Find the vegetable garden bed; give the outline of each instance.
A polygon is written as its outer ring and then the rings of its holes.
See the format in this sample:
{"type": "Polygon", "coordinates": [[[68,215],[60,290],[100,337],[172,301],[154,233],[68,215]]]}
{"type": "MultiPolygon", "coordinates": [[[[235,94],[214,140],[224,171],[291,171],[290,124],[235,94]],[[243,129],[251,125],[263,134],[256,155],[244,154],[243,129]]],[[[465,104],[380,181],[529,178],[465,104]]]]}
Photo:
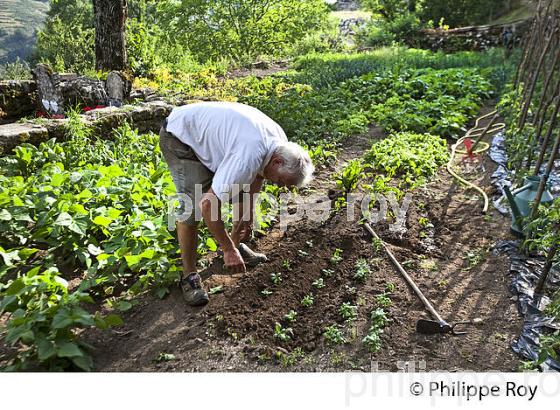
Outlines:
{"type": "MultiPolygon", "coordinates": [[[[476,200],[439,169],[447,161],[446,137],[458,137],[496,89],[504,67],[471,68],[473,57],[483,65],[484,57],[463,54],[452,58],[407,52],[399,59],[374,54],[369,61],[338,56],[326,62],[308,60],[298,71],[261,79],[241,78],[207,91],[256,106],[281,124],[291,139],[307,145],[319,170],[315,185],[301,193],[304,201],[316,201],[314,194],[325,196],[334,208],[329,218],[321,223],[304,219],[281,233],[265,207],[259,210],[264,217],[255,247],[268,253],[272,261],[241,276],[225,275],[213,253],[217,244],[202,230],[199,251],[209,265],[201,272],[212,292],[211,304],[203,309],[186,308],[175,285],[180,270],[176,238],[166,227],[167,200],[175,191],[154,134],[140,135],[125,125],[117,130],[113,141],[97,140],[86,127],[71,119],[66,142],[49,141],[37,147],[23,144],[0,163],[0,218],[1,238],[0,295],[5,327],[1,363],[11,369],[184,370],[315,370],[370,369],[373,360],[387,370],[395,370],[401,361],[424,362],[429,370],[515,370],[517,361],[507,346],[518,329],[504,281],[505,262],[489,253],[493,242],[508,236],[506,219],[494,213],[485,217],[473,211],[476,200]],[[395,233],[382,223],[377,227],[445,316],[451,319],[483,318],[483,325],[462,338],[418,336],[412,327],[424,311],[384,256],[359,225],[359,211],[354,220],[345,220],[345,192],[390,194],[400,203],[408,192],[413,195],[404,230],[395,233]]],[[[488,177],[473,171],[472,177],[489,189],[488,177]]],[[[281,190],[267,185],[266,191],[277,196],[281,190]]]]}
{"type": "MultiPolygon", "coordinates": [[[[144,298],[125,317],[125,326],[116,333],[95,333],[90,340],[95,347],[100,370],[195,371],[311,371],[374,370],[396,371],[406,366],[429,370],[516,371],[519,361],[508,345],[518,333],[520,326],[515,306],[509,298],[506,279],[507,265],[505,257],[492,255],[491,247],[498,240],[510,237],[505,219],[496,212],[483,216],[472,210],[479,205],[476,198],[463,191],[448,174],[440,171],[432,182],[416,191],[407,218],[407,231],[405,235],[391,232],[386,224],[376,227],[440,311],[449,320],[481,318],[484,322],[463,337],[418,335],[414,328],[417,318],[428,317],[421,304],[407,287],[384,254],[377,249],[357,220],[348,222],[344,214],[337,214],[324,224],[306,220],[289,228],[284,236],[277,228],[255,243],[259,250],[267,252],[271,263],[253,269],[246,275],[228,275],[223,273],[221,264],[216,261],[202,273],[207,286],[222,291],[211,296],[211,304],[205,309],[191,309],[184,306],[180,292],[174,289],[167,299],[144,298]],[[171,354],[173,359],[166,361],[153,360],[162,352],[171,354]],[[365,262],[370,267],[362,276],[359,261],[365,262]],[[345,318],[342,312],[355,311],[345,318]]],[[[355,147],[380,137],[379,131],[352,140],[351,148],[338,154],[343,161],[353,157],[355,147]]],[[[319,175],[315,188],[327,192],[337,189],[328,170],[319,175]]],[[[480,176],[487,190],[490,181],[480,176]]]]}

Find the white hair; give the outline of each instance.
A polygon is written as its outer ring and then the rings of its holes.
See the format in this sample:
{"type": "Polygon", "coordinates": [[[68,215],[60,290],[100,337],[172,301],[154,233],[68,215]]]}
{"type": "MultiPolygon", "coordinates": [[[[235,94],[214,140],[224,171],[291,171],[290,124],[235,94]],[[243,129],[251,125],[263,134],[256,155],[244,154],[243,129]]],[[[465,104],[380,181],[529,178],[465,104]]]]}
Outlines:
{"type": "Polygon", "coordinates": [[[299,145],[293,142],[284,142],[277,146],[274,153],[280,158],[282,159],[283,163],[279,168],[279,172],[291,175],[297,179],[296,185],[299,187],[307,185],[313,178],[313,173],[315,168],[307,151],[299,145]]]}

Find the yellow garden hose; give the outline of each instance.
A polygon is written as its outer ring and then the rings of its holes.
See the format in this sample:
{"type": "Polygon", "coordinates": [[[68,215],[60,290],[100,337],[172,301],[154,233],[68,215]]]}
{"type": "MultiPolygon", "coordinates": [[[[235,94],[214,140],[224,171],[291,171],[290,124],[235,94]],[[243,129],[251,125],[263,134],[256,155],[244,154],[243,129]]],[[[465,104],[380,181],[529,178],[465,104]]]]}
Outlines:
{"type": "Polygon", "coordinates": [[[483,213],[488,212],[489,203],[489,199],[484,190],[475,184],[466,180],[453,170],[453,163],[457,153],[468,154],[467,150],[463,149],[459,149],[460,145],[467,139],[475,137],[478,138],[473,146],[472,154],[479,154],[486,151],[490,148],[490,144],[480,141],[486,134],[499,131],[505,128],[505,124],[501,123],[493,124],[497,116],[484,128],[479,127],[480,121],[488,117],[497,113],[497,111],[492,111],[476,119],[474,127],[469,130],[464,137],[460,138],[452,145],[450,159],[446,167],[449,173],[457,180],[480,193],[482,195],[484,202],[483,213]]]}

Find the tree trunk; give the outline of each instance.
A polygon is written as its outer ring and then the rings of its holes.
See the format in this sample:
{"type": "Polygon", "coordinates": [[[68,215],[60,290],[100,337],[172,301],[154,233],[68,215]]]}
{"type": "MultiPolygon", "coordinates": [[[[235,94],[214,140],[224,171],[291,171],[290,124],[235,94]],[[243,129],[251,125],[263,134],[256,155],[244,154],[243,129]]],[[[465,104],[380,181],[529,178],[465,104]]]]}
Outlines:
{"type": "Polygon", "coordinates": [[[122,71],[126,69],[127,63],[126,43],[125,34],[125,25],[128,12],[127,4],[127,0],[93,0],[96,32],[95,37],[96,70],[104,71],[122,71]]]}

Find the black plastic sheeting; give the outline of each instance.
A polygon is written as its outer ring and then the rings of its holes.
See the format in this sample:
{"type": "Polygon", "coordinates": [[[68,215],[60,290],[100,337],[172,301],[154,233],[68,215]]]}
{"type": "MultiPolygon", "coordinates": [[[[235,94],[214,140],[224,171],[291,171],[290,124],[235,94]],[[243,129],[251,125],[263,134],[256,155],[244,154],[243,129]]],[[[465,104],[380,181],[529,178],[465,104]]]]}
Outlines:
{"type": "MultiPolygon", "coordinates": [[[[544,258],[527,257],[518,252],[520,241],[499,241],[494,248],[494,252],[508,255],[510,259],[509,273],[511,281],[509,288],[510,292],[516,297],[518,311],[524,318],[521,334],[511,345],[512,349],[523,358],[534,361],[538,359],[540,348],[539,340],[542,335],[548,334],[560,329],[560,322],[551,317],[546,315],[544,311],[551,300],[545,296],[534,298],[534,290],[545,262],[544,258]]],[[[543,371],[560,371],[560,362],[549,357],[540,365],[543,371]]],[[[549,275],[547,286],[554,288],[560,287],[560,272],[556,270],[549,275]]]]}
{"type": "MultiPolygon", "coordinates": [[[[512,185],[512,181],[515,176],[515,171],[508,169],[507,159],[507,155],[505,147],[505,133],[501,132],[495,136],[491,145],[489,152],[490,157],[498,166],[491,178],[492,183],[498,190],[499,194],[492,198],[494,207],[503,215],[510,215],[509,206],[503,192],[504,185],[513,190],[512,185]]],[[[560,160],[558,160],[549,178],[550,191],[555,198],[560,196],[560,160]]],[[[541,175],[544,174],[546,163],[541,167],[541,175]]]]}
{"type": "MultiPolygon", "coordinates": [[[[534,297],[534,289],[539,278],[545,262],[543,257],[529,256],[519,253],[520,240],[514,241],[499,241],[494,248],[494,252],[498,254],[506,254],[510,259],[509,275],[511,280],[509,287],[510,292],[515,296],[519,313],[523,316],[524,322],[520,336],[512,343],[511,347],[517,354],[527,360],[535,361],[539,358],[540,346],[540,337],[560,329],[560,321],[546,314],[545,310],[550,301],[547,296],[534,297]]],[[[507,156],[504,143],[505,137],[503,132],[494,137],[489,153],[490,158],[499,165],[492,177],[492,182],[499,192],[503,192],[503,186],[511,187],[515,173],[507,168],[507,156]]],[[[547,288],[552,290],[560,289],[560,271],[554,268],[548,277],[547,288]]],[[[551,191],[556,198],[560,195],[560,173],[557,168],[550,179],[551,191]]],[[[540,366],[542,371],[560,371],[560,361],[548,357],[540,366]]],[[[494,205],[500,213],[509,214],[509,207],[503,197],[497,196],[493,198],[494,205]]]]}

